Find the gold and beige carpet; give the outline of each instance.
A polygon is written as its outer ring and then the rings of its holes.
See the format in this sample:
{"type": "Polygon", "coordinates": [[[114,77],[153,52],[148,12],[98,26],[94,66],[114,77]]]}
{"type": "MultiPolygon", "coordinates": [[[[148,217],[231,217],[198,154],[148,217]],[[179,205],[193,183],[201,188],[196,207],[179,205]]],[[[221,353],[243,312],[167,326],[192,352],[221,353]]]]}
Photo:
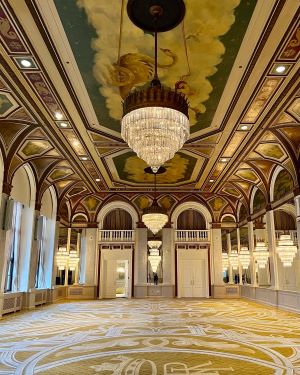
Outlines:
{"type": "Polygon", "coordinates": [[[300,315],[294,314],[259,305],[243,300],[121,300],[72,302],[49,306],[34,311],[7,316],[0,323],[0,374],[62,374],[145,375],[250,374],[300,374],[300,315]]]}

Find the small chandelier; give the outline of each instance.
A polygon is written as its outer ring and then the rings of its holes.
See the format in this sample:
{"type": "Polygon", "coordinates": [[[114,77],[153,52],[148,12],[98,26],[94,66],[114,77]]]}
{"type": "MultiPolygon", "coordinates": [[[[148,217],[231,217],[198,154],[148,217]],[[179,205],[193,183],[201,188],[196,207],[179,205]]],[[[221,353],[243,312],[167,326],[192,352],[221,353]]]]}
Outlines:
{"type": "Polygon", "coordinates": [[[69,255],[68,264],[70,272],[71,271],[75,271],[76,268],[79,262],[79,258],[76,250],[70,250],[69,255]]]}
{"type": "Polygon", "coordinates": [[[161,256],[159,254],[159,249],[157,248],[150,248],[149,253],[151,254],[148,257],[148,259],[150,263],[153,273],[156,273],[157,271],[158,265],[160,264],[161,260],[161,256]]]}
{"type": "Polygon", "coordinates": [[[227,252],[222,252],[222,271],[225,272],[226,272],[229,266],[229,260],[227,252]]]}
{"type": "Polygon", "coordinates": [[[294,243],[289,234],[288,235],[282,234],[279,239],[278,244],[276,248],[276,252],[277,252],[284,267],[291,267],[297,252],[297,247],[294,243]]]}
{"type": "Polygon", "coordinates": [[[268,261],[269,256],[269,252],[264,242],[260,241],[259,240],[256,244],[255,250],[253,251],[253,255],[256,260],[259,269],[265,268],[268,261]]]}
{"type": "Polygon", "coordinates": [[[158,239],[157,240],[154,236],[154,238],[147,241],[148,245],[150,249],[155,248],[159,249],[162,244],[162,241],[158,239]]]}
{"type": "Polygon", "coordinates": [[[59,247],[56,256],[56,261],[58,269],[59,270],[63,270],[66,268],[68,260],[68,255],[66,247],[59,247]]]}
{"type": "Polygon", "coordinates": [[[249,268],[250,262],[250,253],[248,247],[241,247],[239,255],[239,261],[241,265],[244,270],[249,268]]]}
{"type": "Polygon", "coordinates": [[[239,265],[239,260],[237,250],[231,250],[231,252],[229,256],[229,258],[230,264],[233,270],[237,270],[239,265]]]}
{"type": "Polygon", "coordinates": [[[148,208],[147,208],[143,211],[142,220],[143,222],[146,226],[154,235],[161,230],[168,221],[168,217],[166,212],[163,208],[159,206],[156,197],[156,174],[164,173],[165,172],[165,168],[160,167],[158,171],[156,172],[155,172],[150,168],[149,167],[145,169],[146,174],[147,173],[154,174],[154,199],[152,205],[148,208]]]}
{"type": "Polygon", "coordinates": [[[127,10],[129,17],[133,23],[144,31],[154,32],[155,40],[155,56],[154,77],[149,87],[143,88],[130,92],[123,102],[123,116],[121,122],[121,134],[123,139],[128,143],[129,147],[155,171],[163,164],[174,156],[187,140],[190,132],[188,114],[188,103],[184,95],[170,88],[162,86],[158,78],[157,69],[157,33],[159,32],[171,30],[181,22],[185,14],[185,6],[182,0],[163,0],[152,1],[153,5],[149,7],[149,2],[145,2],[137,0],[129,0],[127,6],[127,10]]]}

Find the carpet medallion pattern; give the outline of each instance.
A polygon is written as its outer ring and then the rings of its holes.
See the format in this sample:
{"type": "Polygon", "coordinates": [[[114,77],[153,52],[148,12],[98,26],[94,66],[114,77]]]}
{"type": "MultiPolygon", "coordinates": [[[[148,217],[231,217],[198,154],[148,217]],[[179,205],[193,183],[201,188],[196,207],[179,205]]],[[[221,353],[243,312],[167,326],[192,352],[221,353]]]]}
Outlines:
{"type": "Polygon", "coordinates": [[[71,302],[48,306],[37,310],[5,317],[0,323],[0,374],[10,374],[29,375],[33,374],[136,375],[191,375],[204,374],[208,375],[239,374],[300,374],[300,315],[294,314],[259,305],[243,300],[150,300],[121,300],[71,302]]]}

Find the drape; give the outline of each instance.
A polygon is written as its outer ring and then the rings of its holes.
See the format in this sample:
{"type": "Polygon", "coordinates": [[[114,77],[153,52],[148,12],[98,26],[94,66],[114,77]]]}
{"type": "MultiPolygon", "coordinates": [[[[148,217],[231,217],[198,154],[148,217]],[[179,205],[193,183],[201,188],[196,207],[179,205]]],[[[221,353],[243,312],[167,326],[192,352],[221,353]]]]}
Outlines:
{"type": "Polygon", "coordinates": [[[38,245],[37,259],[36,278],[36,287],[38,288],[42,288],[42,289],[46,287],[45,268],[45,264],[46,252],[48,247],[48,243],[49,239],[48,238],[47,223],[47,219],[46,217],[41,215],[38,219],[38,227],[40,228],[38,231],[37,245],[38,245]]]}
{"type": "Polygon", "coordinates": [[[132,230],[132,219],[130,214],[126,211],[122,209],[115,209],[110,212],[105,216],[103,224],[103,229],[106,230],[132,230]]]}
{"type": "Polygon", "coordinates": [[[13,249],[12,248],[13,253],[14,263],[13,262],[12,283],[12,291],[15,292],[19,290],[19,274],[20,252],[20,248],[22,235],[21,230],[21,220],[22,216],[23,206],[20,202],[15,202],[14,207],[14,212],[12,226],[12,233],[13,239],[12,243],[13,249]]]}
{"type": "Polygon", "coordinates": [[[202,216],[200,212],[193,210],[185,210],[178,216],[177,223],[177,229],[186,230],[204,230],[206,229],[206,225],[204,217],[202,216]]]}

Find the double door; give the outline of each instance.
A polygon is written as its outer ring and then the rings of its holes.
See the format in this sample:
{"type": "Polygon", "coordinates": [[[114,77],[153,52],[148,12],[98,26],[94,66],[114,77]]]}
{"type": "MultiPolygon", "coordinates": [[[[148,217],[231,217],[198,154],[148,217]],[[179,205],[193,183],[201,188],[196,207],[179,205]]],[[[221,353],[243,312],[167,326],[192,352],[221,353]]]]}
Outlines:
{"type": "Polygon", "coordinates": [[[178,283],[178,297],[186,297],[184,298],[193,297],[191,298],[209,297],[209,286],[208,263],[208,253],[207,249],[203,249],[199,250],[177,250],[177,265],[178,273],[177,277],[178,283]]]}

